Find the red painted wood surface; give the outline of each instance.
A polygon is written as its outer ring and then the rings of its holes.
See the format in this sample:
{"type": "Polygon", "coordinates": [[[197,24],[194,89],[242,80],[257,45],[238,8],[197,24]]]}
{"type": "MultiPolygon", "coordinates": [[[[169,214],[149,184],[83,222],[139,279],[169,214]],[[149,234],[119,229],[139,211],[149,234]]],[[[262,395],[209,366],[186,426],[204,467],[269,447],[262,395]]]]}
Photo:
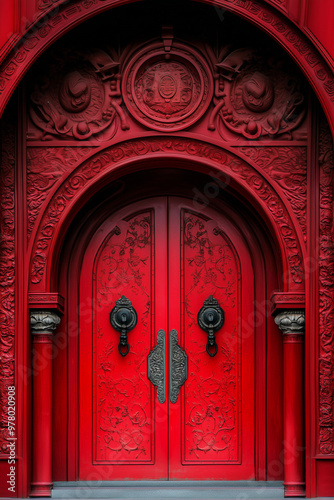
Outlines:
{"type": "MultiPolygon", "coordinates": [[[[300,210],[305,216],[304,224],[308,226],[306,234],[310,257],[320,262],[321,277],[318,282],[319,268],[314,275],[307,274],[307,313],[308,319],[306,338],[306,424],[307,466],[306,475],[309,494],[329,495],[334,491],[333,468],[332,410],[327,408],[328,396],[326,389],[331,380],[326,361],[331,348],[326,339],[326,330],[329,325],[331,304],[331,257],[328,252],[328,242],[331,238],[332,219],[326,215],[332,212],[332,203],[329,194],[331,164],[329,159],[331,144],[323,130],[319,134],[315,126],[308,141],[308,170],[307,211],[306,215],[306,199],[295,196],[295,205],[302,206],[300,210]],[[319,205],[319,183],[314,182],[318,166],[318,136],[320,143],[320,162],[323,166],[320,195],[321,201],[319,205]],[[315,245],[321,233],[320,249],[315,245]],[[321,303],[319,320],[319,302],[321,303]]],[[[17,346],[15,357],[7,348],[10,344],[5,344],[7,365],[13,365],[13,372],[23,366],[30,366],[28,326],[26,320],[27,303],[25,290],[27,279],[22,268],[28,268],[29,253],[22,254],[26,240],[25,225],[29,215],[26,208],[25,159],[26,151],[24,141],[19,138],[19,159],[12,162],[17,164],[17,174],[15,203],[16,219],[18,223],[16,230],[17,265],[15,278],[18,289],[15,299],[17,307],[15,318],[18,334],[15,340],[17,346]]],[[[67,414],[67,394],[64,389],[67,379],[67,368],[72,375],[74,361],[72,343],[68,355],[63,351],[58,355],[62,362],[57,362],[54,379],[55,401],[61,401],[61,411],[55,411],[54,420],[57,431],[53,437],[54,475],[65,480],[66,460],[72,477],[76,477],[76,466],[78,457],[72,462],[72,455],[67,455],[67,437],[75,434],[77,420],[73,416],[77,411],[71,398],[75,392],[70,386],[69,409],[67,414]]],[[[266,417],[256,417],[257,428],[261,429],[261,422],[266,424],[271,444],[267,444],[267,460],[263,469],[269,476],[276,478],[276,470],[283,466],[277,458],[280,454],[280,446],[274,436],[281,423],[279,416],[282,409],[280,390],[276,393],[275,378],[281,367],[280,357],[274,355],[281,350],[280,333],[273,328],[270,317],[266,320],[269,332],[267,342],[261,344],[262,353],[268,352],[267,363],[268,369],[260,373],[267,374],[267,391],[268,411],[266,417]]],[[[334,7],[330,0],[322,2],[283,1],[267,0],[284,12],[288,12],[291,19],[301,24],[317,47],[319,41],[325,43],[329,52],[333,50],[331,25],[333,17],[330,13],[334,7]],[[321,9],[325,9],[326,19],[321,9]]],[[[30,424],[31,404],[29,384],[20,386],[18,403],[20,410],[18,437],[19,494],[28,494],[28,487],[31,450],[30,445],[31,428],[30,424]]],[[[20,17],[22,26],[29,23],[37,13],[41,16],[45,15],[46,27],[51,19],[49,11],[53,6],[53,1],[20,2],[21,11],[14,11],[14,6],[4,2],[0,23],[9,24],[8,35],[20,29],[16,17],[20,17]]],[[[314,60],[312,55],[294,32],[288,37],[283,27],[281,41],[300,62],[306,73],[310,70],[307,61],[314,67],[318,79],[317,84],[330,93],[331,89],[324,73],[319,67],[322,58],[314,60]]],[[[32,45],[40,34],[33,30],[32,37],[25,46],[24,52],[14,52],[14,65],[4,69],[6,85],[24,73],[24,67],[34,60],[40,48],[32,45]]],[[[40,31],[44,44],[51,43],[52,38],[65,30],[65,17],[55,25],[60,28],[45,37],[44,27],[40,31]]],[[[261,22],[254,18],[264,29],[282,26],[277,17],[271,25],[266,23],[270,16],[260,11],[257,15],[261,22]]],[[[7,321],[3,327],[8,339],[13,338],[9,328],[7,321]]],[[[10,202],[10,211],[6,205],[5,218],[10,219],[8,214],[15,209],[10,202]]],[[[207,128],[206,124],[196,132],[198,137],[207,128]]],[[[4,267],[9,269],[9,257],[5,255],[4,267]]],[[[276,180],[287,193],[286,188],[276,174],[276,180]]],[[[42,213],[44,207],[37,204],[36,213],[42,213]]],[[[18,121],[23,124],[27,123],[23,113],[18,121]]],[[[52,281],[56,283],[55,266],[52,271],[52,281]]],[[[38,203],[36,199],[29,193],[31,204],[38,203]]],[[[5,370],[2,377],[4,381],[10,370],[5,370]]],[[[67,17],[75,23],[76,14],[67,17]]],[[[41,167],[42,176],[46,180],[45,169],[41,167]]],[[[1,458],[5,464],[7,456],[5,452],[1,458]]],[[[27,134],[22,124],[22,138],[27,134]]],[[[257,381],[261,381],[261,375],[257,372],[257,381]]],[[[280,159],[285,155],[280,151],[278,155],[280,159]]],[[[69,163],[64,155],[63,164],[69,163]]],[[[257,360],[263,360],[264,356],[257,356],[257,360]]],[[[5,100],[10,94],[3,94],[5,100]]],[[[268,286],[269,292],[275,288],[268,286]]],[[[261,436],[262,446],[266,446],[261,436]]],[[[133,137],[139,134],[134,130],[133,137]]],[[[2,493],[7,492],[5,485],[2,493]]],[[[260,406],[265,407],[263,400],[260,406]]]]}
{"type": "MultiPolygon", "coordinates": [[[[177,198],[161,198],[138,203],[123,210],[103,224],[91,240],[83,262],[80,287],[80,302],[91,305],[91,314],[80,320],[80,366],[79,479],[88,479],[94,472],[104,479],[191,479],[255,479],[254,402],[254,334],[248,335],[244,324],[252,320],[254,280],[250,258],[244,242],[232,224],[209,210],[205,215],[194,212],[191,204],[177,198]],[[155,390],[147,376],[147,356],[156,342],[157,331],[162,328],[167,332],[167,352],[170,329],[177,328],[179,341],[189,358],[189,375],[176,403],[158,403],[155,390]],[[225,324],[217,336],[218,354],[211,358],[205,350],[207,335],[197,326],[197,314],[204,301],[212,294],[218,299],[226,314],[225,324]],[[123,294],[130,299],[138,314],[138,324],[129,335],[130,353],[122,358],[118,351],[119,334],[110,326],[109,311],[123,294]]],[[[167,396],[169,392],[169,374],[167,369],[167,396]]]]}

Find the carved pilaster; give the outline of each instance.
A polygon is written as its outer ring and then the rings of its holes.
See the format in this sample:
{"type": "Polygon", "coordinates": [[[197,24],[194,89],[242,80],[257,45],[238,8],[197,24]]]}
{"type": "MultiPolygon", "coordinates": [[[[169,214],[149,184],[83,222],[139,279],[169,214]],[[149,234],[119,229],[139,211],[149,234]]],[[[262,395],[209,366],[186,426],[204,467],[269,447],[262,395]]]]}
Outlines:
{"type": "Polygon", "coordinates": [[[275,318],[275,322],[278,326],[283,334],[284,370],[284,479],[285,497],[296,497],[305,496],[304,444],[304,400],[303,347],[305,327],[305,314],[303,309],[295,310],[290,309],[279,312],[275,318]]]}
{"type": "Polygon", "coordinates": [[[60,317],[58,312],[54,310],[34,310],[30,312],[30,322],[32,338],[32,367],[34,375],[33,382],[33,423],[32,458],[32,474],[31,491],[30,496],[35,497],[47,497],[51,496],[52,483],[52,354],[52,338],[55,330],[60,322],[60,317]]]}

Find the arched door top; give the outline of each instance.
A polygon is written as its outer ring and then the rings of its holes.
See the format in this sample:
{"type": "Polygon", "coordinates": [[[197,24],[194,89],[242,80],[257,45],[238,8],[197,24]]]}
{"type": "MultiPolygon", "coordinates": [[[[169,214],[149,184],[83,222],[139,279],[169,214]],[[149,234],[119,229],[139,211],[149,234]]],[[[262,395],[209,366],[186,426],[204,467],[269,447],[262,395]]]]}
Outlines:
{"type": "Polygon", "coordinates": [[[52,284],[52,276],[67,228],[77,213],[100,188],[131,172],[152,168],[158,168],[167,163],[174,168],[197,171],[208,174],[216,184],[216,188],[232,189],[253,205],[277,242],[283,267],[285,291],[302,291],[304,286],[303,271],[303,248],[301,231],[291,209],[284,200],[284,195],[280,189],[265,172],[227,150],[205,142],[184,137],[173,138],[167,137],[146,137],[139,140],[130,140],[99,151],[80,164],[54,186],[40,214],[31,238],[31,262],[30,291],[49,291],[52,284]]]}

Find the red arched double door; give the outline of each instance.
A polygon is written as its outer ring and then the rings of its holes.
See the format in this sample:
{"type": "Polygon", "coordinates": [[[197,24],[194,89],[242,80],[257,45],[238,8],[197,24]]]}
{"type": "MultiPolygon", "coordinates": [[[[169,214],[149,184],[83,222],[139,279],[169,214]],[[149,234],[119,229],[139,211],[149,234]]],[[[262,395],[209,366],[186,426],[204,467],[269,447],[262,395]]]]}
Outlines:
{"type": "MultiPolygon", "coordinates": [[[[247,238],[232,220],[209,208],[196,210],[192,200],[174,196],[166,197],[161,196],[140,201],[123,208],[105,220],[91,238],[82,261],[79,288],[79,383],[78,478],[82,480],[96,478],[103,480],[120,479],[255,479],[255,370],[254,297],[256,282],[247,238]],[[110,313],[121,297],[129,300],[137,315],[137,325],[128,333],[129,353],[124,346],[119,353],[120,332],[111,325],[110,313]],[[207,349],[208,333],[199,326],[198,314],[203,306],[225,317],[223,324],[215,334],[216,345],[207,349]]],[[[213,333],[215,319],[208,312],[209,332],[213,333]]]]}

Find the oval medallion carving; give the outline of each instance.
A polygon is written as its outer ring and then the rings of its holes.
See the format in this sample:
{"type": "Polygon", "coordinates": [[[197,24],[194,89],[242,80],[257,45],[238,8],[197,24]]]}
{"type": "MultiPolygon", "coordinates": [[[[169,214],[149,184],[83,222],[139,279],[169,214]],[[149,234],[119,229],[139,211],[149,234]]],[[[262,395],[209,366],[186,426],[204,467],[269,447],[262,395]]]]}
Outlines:
{"type": "Polygon", "coordinates": [[[211,72],[203,58],[191,48],[175,43],[168,53],[159,43],[136,54],[127,65],[123,80],[123,95],[126,106],[135,119],[148,127],[161,131],[175,131],[188,127],[201,117],[209,106],[213,91],[211,72]]]}

